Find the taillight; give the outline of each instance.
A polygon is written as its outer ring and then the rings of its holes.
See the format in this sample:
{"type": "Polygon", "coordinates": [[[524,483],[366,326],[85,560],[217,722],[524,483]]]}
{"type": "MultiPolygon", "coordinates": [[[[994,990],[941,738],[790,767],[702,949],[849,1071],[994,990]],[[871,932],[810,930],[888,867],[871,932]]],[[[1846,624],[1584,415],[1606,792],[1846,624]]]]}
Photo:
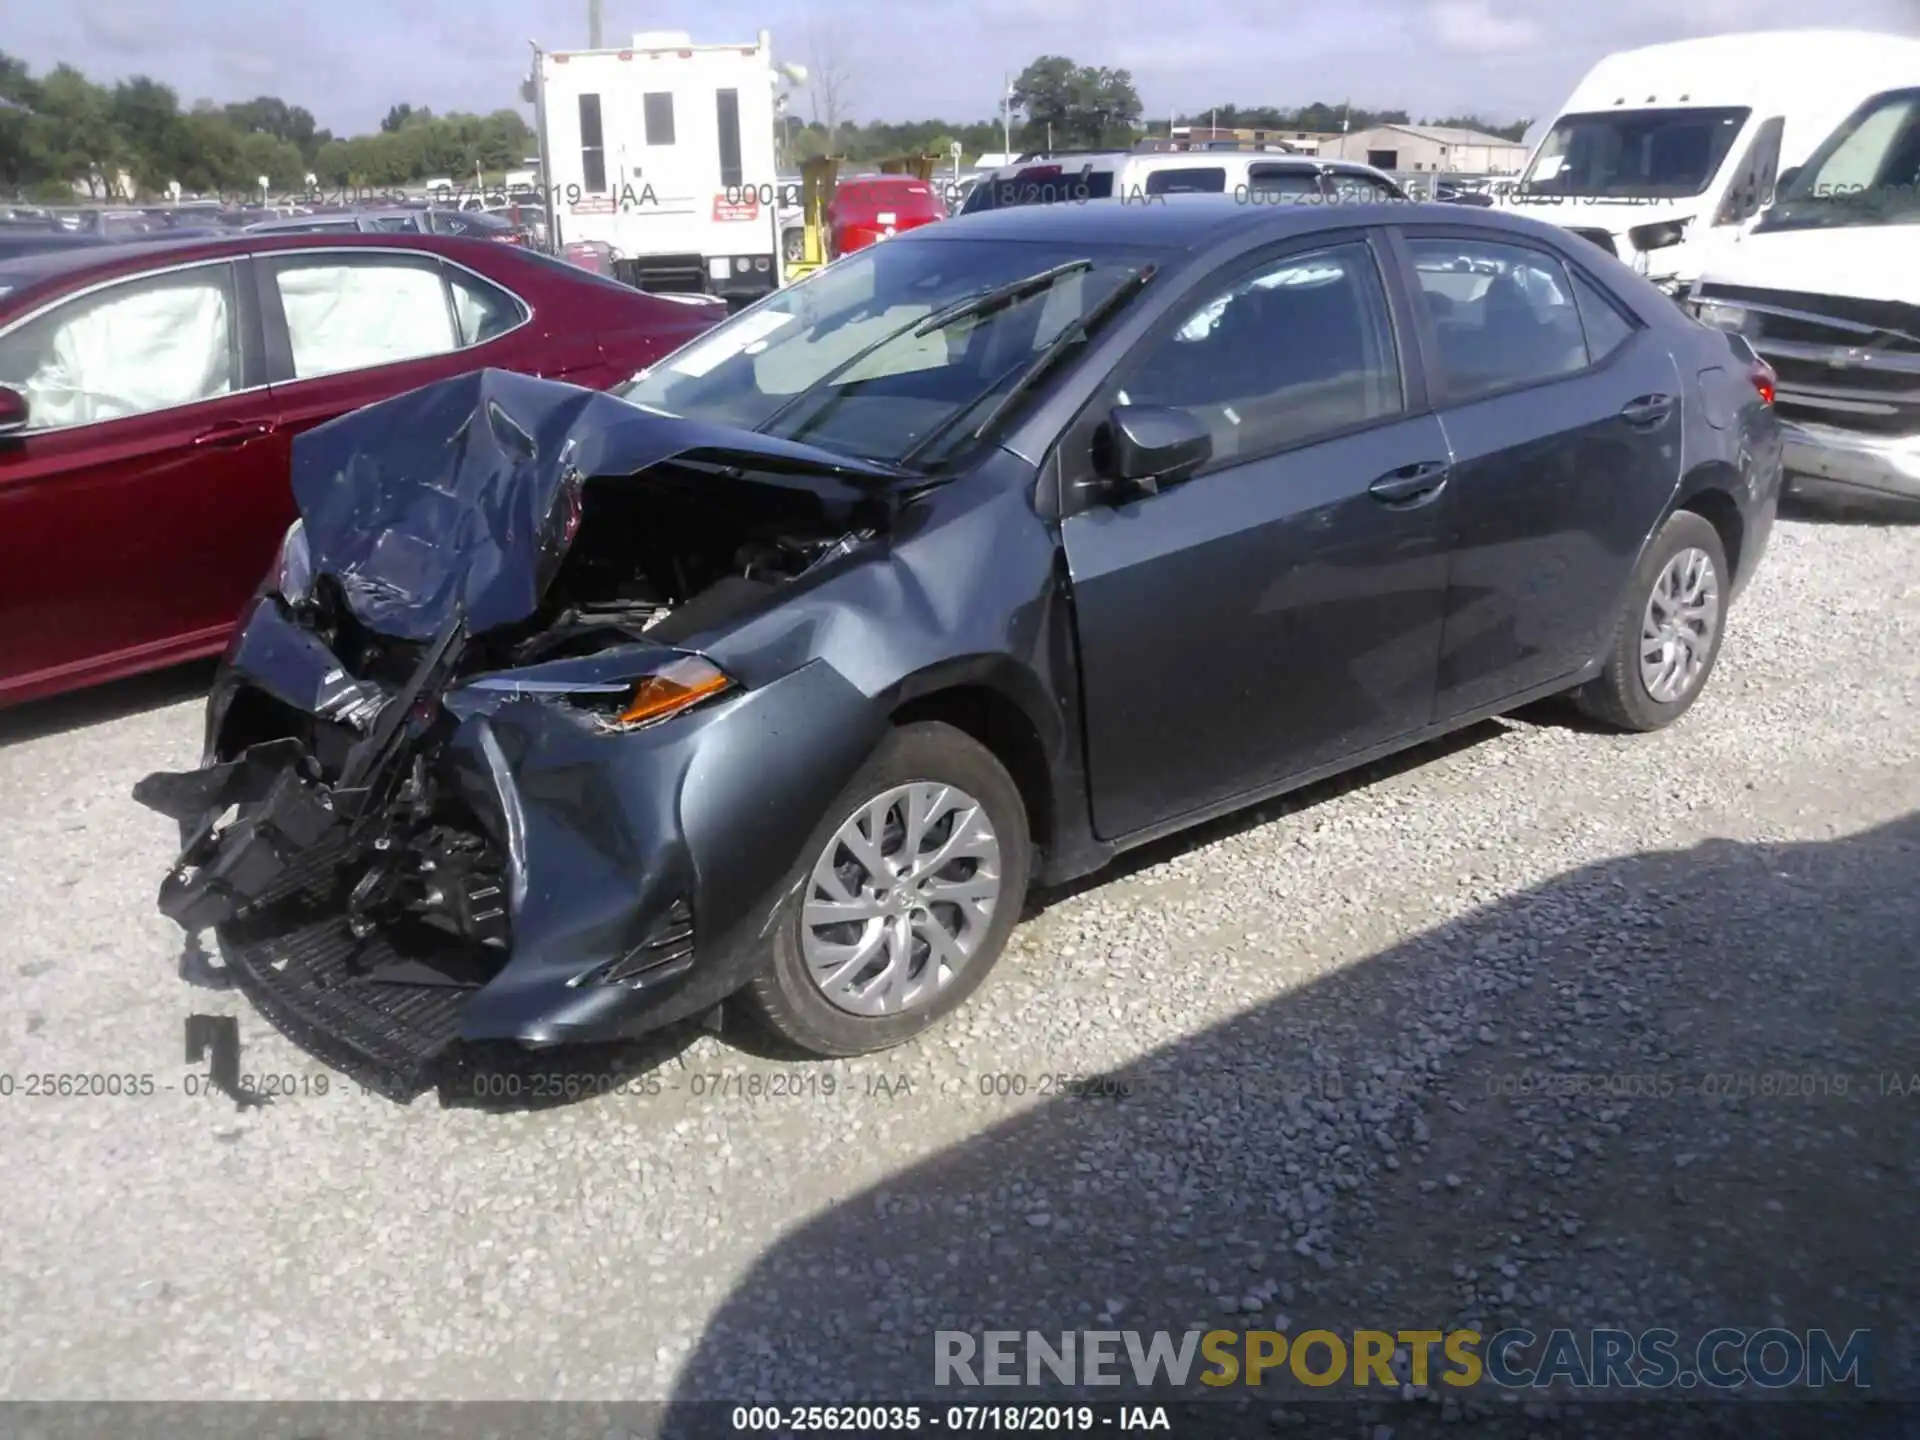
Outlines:
{"type": "Polygon", "coordinates": [[[1750,373],[1750,379],[1763,404],[1770,407],[1776,403],[1776,373],[1769,365],[1762,361],[1756,361],[1750,373]]]}

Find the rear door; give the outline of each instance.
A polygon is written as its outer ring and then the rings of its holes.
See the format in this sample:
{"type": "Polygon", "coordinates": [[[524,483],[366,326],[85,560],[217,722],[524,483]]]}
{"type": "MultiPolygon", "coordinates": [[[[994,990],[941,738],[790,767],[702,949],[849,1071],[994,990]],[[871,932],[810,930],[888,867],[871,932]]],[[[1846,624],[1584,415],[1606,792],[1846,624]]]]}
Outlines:
{"type": "Polygon", "coordinates": [[[1556,250],[1489,238],[1485,230],[1409,227],[1400,234],[1455,469],[1443,506],[1451,562],[1436,717],[1443,720],[1514,698],[1573,674],[1600,652],[1610,635],[1622,593],[1643,546],[1678,486],[1681,455],[1680,374],[1662,339],[1598,282],[1556,250]]]}
{"type": "Polygon", "coordinates": [[[1417,364],[1404,372],[1379,249],[1361,231],[1302,241],[1232,263],[1196,287],[1140,347],[1060,443],[1062,490],[1073,511],[1061,526],[1074,594],[1095,827],[1103,838],[1121,838],[1410,733],[1425,725],[1432,709],[1446,571],[1438,520],[1446,479],[1444,434],[1422,398],[1417,364]],[[1111,405],[1175,405],[1200,419],[1214,436],[1213,460],[1195,477],[1152,494],[1099,497],[1095,457],[1111,405]]]}
{"type": "Polygon", "coordinates": [[[267,465],[273,422],[246,296],[245,264],[221,259],[124,279],[51,303],[0,335],[0,382],[26,394],[31,410],[28,430],[0,441],[0,693],[19,697],[219,649],[266,564],[291,509],[285,481],[267,465]]]}
{"type": "Polygon", "coordinates": [[[528,305],[491,280],[425,252],[379,249],[311,249],[263,253],[256,257],[256,272],[283,470],[290,460],[290,436],[354,408],[488,365],[542,375],[550,348],[540,342],[528,305]]]}

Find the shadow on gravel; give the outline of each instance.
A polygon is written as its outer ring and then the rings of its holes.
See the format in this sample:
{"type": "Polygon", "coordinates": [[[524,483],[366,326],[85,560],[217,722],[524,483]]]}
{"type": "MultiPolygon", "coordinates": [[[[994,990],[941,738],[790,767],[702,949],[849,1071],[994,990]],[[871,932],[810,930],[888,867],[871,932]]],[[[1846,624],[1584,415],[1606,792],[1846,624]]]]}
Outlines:
{"type": "Polygon", "coordinates": [[[0,711],[0,746],[108,723],[142,711],[206,697],[217,663],[209,658],[112,682],[99,686],[28,703],[0,711]]]}
{"type": "MultiPolygon", "coordinates": [[[[1920,1065],[1914,980],[1920,949],[1920,813],[1894,824],[1828,843],[1749,845],[1718,841],[1581,869],[1437,928],[1316,984],[1143,1058],[1124,1072],[1128,1098],[1059,1099],[1033,1107],[807,1223],[762,1256],[715,1316],[684,1365],[663,1434],[726,1433],[731,1410],[710,1402],[1027,1403],[1075,1398],[1064,1388],[936,1389],[934,1332],[1117,1330],[1331,1330],[1674,1329],[1681,1369],[1692,1372],[1699,1338],[1717,1326],[1871,1332],[1871,1396],[1920,1400],[1920,1065]]],[[[1280,1370],[1256,1393],[1192,1385],[1156,1398],[1201,1401],[1173,1434],[1441,1435],[1852,1436],[1914,1433],[1920,1414],[1868,1406],[1852,1386],[1771,1404],[1749,1390],[1686,1409],[1706,1385],[1605,1402],[1434,1386],[1430,1394],[1304,1388],[1280,1370]]],[[[1081,1393],[1083,1398],[1140,1400],[1130,1385],[1081,1393]]]]}

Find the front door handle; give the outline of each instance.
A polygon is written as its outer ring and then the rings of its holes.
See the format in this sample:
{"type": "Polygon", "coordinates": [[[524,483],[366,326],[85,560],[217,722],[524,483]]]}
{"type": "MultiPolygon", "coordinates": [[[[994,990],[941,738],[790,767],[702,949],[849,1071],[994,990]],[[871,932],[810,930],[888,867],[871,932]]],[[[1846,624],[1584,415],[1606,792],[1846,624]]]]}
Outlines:
{"type": "Polygon", "coordinates": [[[1621,408],[1620,415],[1630,426],[1651,428],[1665,421],[1671,414],[1676,403],[1673,396],[1657,393],[1642,396],[1630,401],[1621,408]]]}
{"type": "Polygon", "coordinates": [[[1382,502],[1392,506],[1410,508],[1436,497],[1446,484],[1450,468],[1448,461],[1417,462],[1398,468],[1375,480],[1369,487],[1369,493],[1382,502]]]}
{"type": "Polygon", "coordinates": [[[192,444],[197,447],[228,447],[237,446],[265,436],[273,431],[275,425],[266,421],[247,422],[229,421],[213,425],[193,438],[192,444]]]}

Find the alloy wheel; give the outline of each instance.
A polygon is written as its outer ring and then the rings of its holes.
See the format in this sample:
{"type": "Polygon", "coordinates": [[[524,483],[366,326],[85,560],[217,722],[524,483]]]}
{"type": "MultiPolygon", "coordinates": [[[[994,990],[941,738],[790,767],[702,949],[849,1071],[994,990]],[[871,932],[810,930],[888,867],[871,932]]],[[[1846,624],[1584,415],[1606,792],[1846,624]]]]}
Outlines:
{"type": "Polygon", "coordinates": [[[846,818],[826,845],[809,874],[800,920],[802,956],[807,972],[828,1002],[844,1012],[869,1017],[899,1014],[929,1004],[975,958],[986,936],[1002,891],[1000,841],[984,807],[964,790],[937,782],[915,781],[878,794],[846,818]]]}
{"type": "Polygon", "coordinates": [[[1656,579],[1644,613],[1640,649],[1640,676],[1649,697],[1659,704],[1672,704],[1686,697],[1700,680],[1711,657],[1720,611],[1719,582],[1712,557],[1702,548],[1687,548],[1674,555],[1656,579]]]}

